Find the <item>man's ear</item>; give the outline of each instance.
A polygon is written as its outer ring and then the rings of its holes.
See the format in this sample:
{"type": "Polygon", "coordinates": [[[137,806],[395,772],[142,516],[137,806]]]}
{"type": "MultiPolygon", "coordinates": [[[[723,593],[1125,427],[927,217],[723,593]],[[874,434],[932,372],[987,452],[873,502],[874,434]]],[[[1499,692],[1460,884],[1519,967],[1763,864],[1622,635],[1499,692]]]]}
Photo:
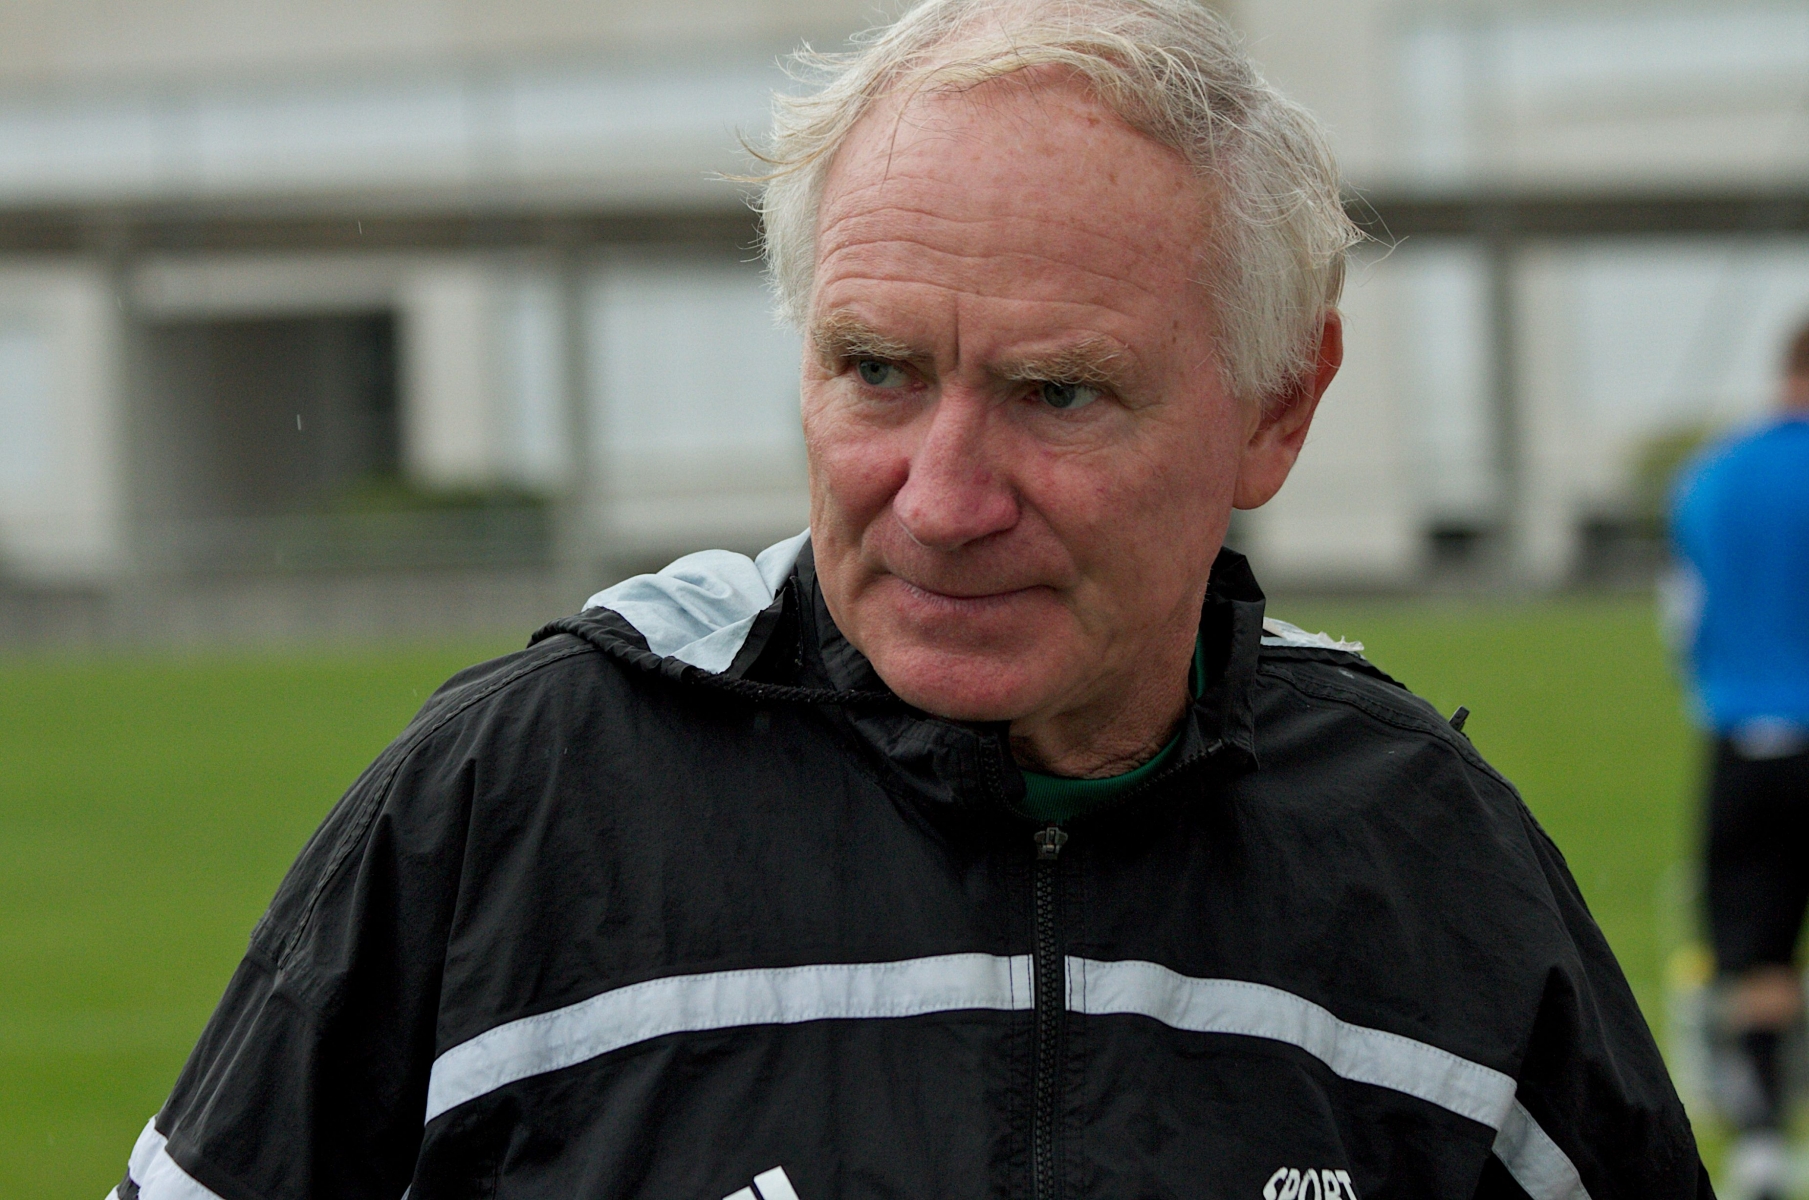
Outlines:
{"type": "Polygon", "coordinates": [[[1288,390],[1270,400],[1256,420],[1243,449],[1233,501],[1235,508],[1248,509],[1259,507],[1274,496],[1288,476],[1302,448],[1320,400],[1343,361],[1342,319],[1336,309],[1327,309],[1323,319],[1317,364],[1314,371],[1297,379],[1288,390]]]}

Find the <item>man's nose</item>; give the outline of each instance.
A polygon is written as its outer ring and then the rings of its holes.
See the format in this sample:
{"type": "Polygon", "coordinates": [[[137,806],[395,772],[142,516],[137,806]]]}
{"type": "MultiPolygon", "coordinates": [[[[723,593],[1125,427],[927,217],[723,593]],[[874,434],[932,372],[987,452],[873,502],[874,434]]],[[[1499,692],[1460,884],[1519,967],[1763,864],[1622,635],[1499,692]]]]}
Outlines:
{"type": "Polygon", "coordinates": [[[924,418],[926,425],[910,459],[908,477],[893,499],[893,511],[907,533],[920,544],[933,549],[952,550],[1014,526],[1019,517],[1019,504],[1000,456],[1007,454],[1006,436],[992,397],[946,386],[924,418]]]}

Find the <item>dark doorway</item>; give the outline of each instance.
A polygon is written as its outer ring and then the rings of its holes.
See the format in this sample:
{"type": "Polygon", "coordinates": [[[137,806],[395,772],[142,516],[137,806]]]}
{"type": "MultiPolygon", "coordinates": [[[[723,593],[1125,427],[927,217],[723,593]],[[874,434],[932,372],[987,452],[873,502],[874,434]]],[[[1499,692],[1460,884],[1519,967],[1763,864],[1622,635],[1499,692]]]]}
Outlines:
{"type": "Polygon", "coordinates": [[[321,542],[319,518],[347,493],[399,475],[400,423],[395,318],[386,312],[273,318],[188,320],[157,323],[143,328],[138,359],[138,397],[130,442],[141,548],[146,567],[174,569],[296,565],[296,553],[321,542]]]}
{"type": "Polygon", "coordinates": [[[304,514],[325,510],[339,492],[374,477],[393,476],[399,468],[399,426],[395,320],[389,313],[288,318],[187,321],[153,325],[145,333],[140,418],[134,444],[142,513],[153,520],[205,520],[304,514]]]}
{"type": "Polygon", "coordinates": [[[153,572],[192,572],[392,568],[542,561],[551,543],[548,510],[537,498],[510,494],[434,492],[409,485],[402,467],[396,322],[390,312],[293,317],[170,321],[142,328],[131,448],[141,566],[153,572]]]}

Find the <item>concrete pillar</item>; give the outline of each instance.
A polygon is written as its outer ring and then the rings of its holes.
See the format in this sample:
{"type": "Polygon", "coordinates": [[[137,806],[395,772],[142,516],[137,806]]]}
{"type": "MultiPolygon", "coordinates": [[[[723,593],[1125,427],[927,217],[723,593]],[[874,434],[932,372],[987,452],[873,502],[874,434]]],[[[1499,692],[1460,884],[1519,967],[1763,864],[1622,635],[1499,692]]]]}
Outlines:
{"type": "Polygon", "coordinates": [[[493,484],[500,472],[492,415],[498,386],[497,341],[489,281],[477,263],[456,262],[421,267],[409,275],[399,296],[402,408],[402,462],[408,478],[429,488],[480,488],[493,484]]]}
{"type": "Polygon", "coordinates": [[[1545,590],[1564,585],[1576,571],[1581,544],[1579,486],[1593,450],[1588,423],[1579,418],[1583,405],[1574,391],[1582,377],[1573,266],[1558,246],[1523,248],[1516,268],[1512,300],[1516,338],[1514,375],[1516,391],[1513,422],[1515,479],[1508,516],[1508,582],[1514,587],[1545,590]]]}
{"type": "Polygon", "coordinates": [[[1400,382],[1408,371],[1395,349],[1404,307],[1398,282],[1386,261],[1354,264],[1343,307],[1346,320],[1346,363],[1323,400],[1306,445],[1290,478],[1275,500],[1244,518],[1246,536],[1260,580],[1278,586],[1395,587],[1411,582],[1422,566],[1423,542],[1419,499],[1412,474],[1400,382]]]}
{"type": "Polygon", "coordinates": [[[41,585],[104,584],[120,566],[123,554],[123,485],[120,456],[122,400],[118,361],[124,323],[107,272],[97,267],[71,263],[63,265],[0,265],[0,575],[41,585]]]}
{"type": "Polygon", "coordinates": [[[593,278],[585,302],[590,371],[588,426],[608,553],[643,562],[709,546],[756,549],[802,530],[808,522],[808,490],[799,417],[799,341],[773,322],[770,298],[757,269],[732,252],[648,252],[611,256],[593,278]]]}
{"type": "Polygon", "coordinates": [[[590,335],[591,258],[574,236],[559,246],[552,292],[557,322],[557,378],[561,407],[564,461],[555,528],[559,589],[573,609],[608,581],[605,567],[607,518],[602,457],[594,448],[599,438],[594,427],[601,416],[591,398],[600,349],[590,335]]]}
{"type": "Polygon", "coordinates": [[[487,488],[504,486],[551,494],[564,486],[573,459],[567,432],[566,322],[558,280],[552,269],[526,268],[481,259],[425,264],[409,272],[397,296],[401,329],[402,460],[408,478],[429,488],[487,488]]]}

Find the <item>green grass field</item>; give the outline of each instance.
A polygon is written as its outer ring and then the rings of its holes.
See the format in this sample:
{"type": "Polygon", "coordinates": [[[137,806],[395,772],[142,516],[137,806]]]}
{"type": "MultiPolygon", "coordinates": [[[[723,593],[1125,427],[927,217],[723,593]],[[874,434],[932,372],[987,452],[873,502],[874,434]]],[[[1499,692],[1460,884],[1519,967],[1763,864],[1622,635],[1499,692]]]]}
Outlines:
{"type": "MultiPolygon", "coordinates": [[[[498,643],[293,655],[0,660],[0,1199],[96,1200],[119,1178],[135,1135],[160,1102],[242,950],[246,936],[288,863],[332,801],[454,668],[520,644],[512,638],[498,643]]],[[[1518,606],[1442,603],[1277,603],[1272,610],[1299,624],[1366,641],[1372,659],[1447,711],[1462,703],[1474,710],[1467,732],[1519,787],[1564,851],[1652,1019],[1661,1005],[1659,885],[1688,846],[1697,755],[1645,601],[1592,600],[1518,606]]]]}

